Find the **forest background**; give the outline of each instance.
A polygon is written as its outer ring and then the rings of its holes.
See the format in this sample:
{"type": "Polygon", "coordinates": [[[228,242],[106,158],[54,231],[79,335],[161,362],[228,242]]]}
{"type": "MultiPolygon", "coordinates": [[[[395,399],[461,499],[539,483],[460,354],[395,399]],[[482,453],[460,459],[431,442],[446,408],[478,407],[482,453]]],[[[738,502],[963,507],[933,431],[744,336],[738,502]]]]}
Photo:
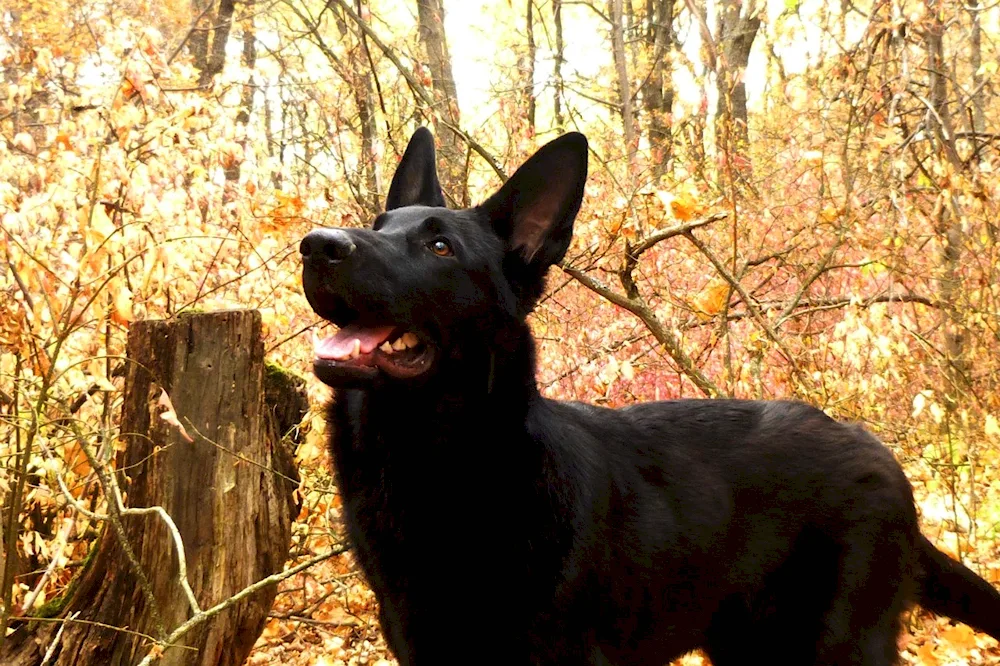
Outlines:
{"type": "MultiPolygon", "coordinates": [[[[262,311],[269,358],[308,377],[311,359],[310,331],[323,327],[300,295],[298,240],[315,226],[365,225],[380,210],[393,169],[413,129],[427,124],[437,136],[444,189],[452,206],[470,205],[484,198],[539,145],[567,130],[583,131],[591,141],[591,174],[573,245],[531,322],[540,344],[540,384],[546,395],[620,406],[637,400],[716,396],[803,399],[842,419],[862,421],[892,447],[913,482],[925,532],[943,549],[1000,584],[1000,210],[1000,106],[997,95],[1000,6],[992,0],[607,0],[409,0],[5,0],[0,12],[0,500],[2,519],[2,627],[58,598],[86,558],[99,526],[76,506],[104,507],[97,442],[116,442],[122,387],[120,359],[131,322],[192,311],[245,307],[262,311]]],[[[286,580],[250,663],[365,664],[391,660],[375,624],[375,604],[346,551],[286,580]]],[[[325,460],[321,407],[329,391],[309,378],[310,409],[296,458],[303,481],[289,567],[341,544],[338,498],[325,460]]],[[[923,664],[999,663],[996,641],[917,612],[907,620],[904,659],[923,664]]]]}

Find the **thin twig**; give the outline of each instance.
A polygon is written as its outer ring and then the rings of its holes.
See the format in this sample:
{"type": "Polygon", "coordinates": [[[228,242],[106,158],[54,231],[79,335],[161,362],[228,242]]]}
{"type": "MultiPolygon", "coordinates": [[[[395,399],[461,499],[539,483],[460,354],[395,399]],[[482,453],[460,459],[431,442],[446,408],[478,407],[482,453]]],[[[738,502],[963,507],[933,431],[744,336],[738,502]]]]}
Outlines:
{"type": "Polygon", "coordinates": [[[780,338],[761,312],[756,302],[737,280],[707,246],[689,231],[682,234],[705,255],[713,265],[718,273],[739,295],[751,316],[777,346],[792,368],[794,373],[803,385],[807,387],[812,387],[812,382],[801,369],[795,357],[780,338]]]}
{"type": "Polygon", "coordinates": [[[721,211],[711,214],[703,218],[664,229],[652,234],[641,243],[633,247],[629,247],[629,254],[636,259],[643,253],[662,241],[687,233],[694,229],[725,219],[729,216],[729,211],[721,211]]]}
{"type": "MultiPolygon", "coordinates": [[[[63,633],[68,623],[65,622],[60,624],[55,637],[53,639],[47,649],[40,666],[46,666],[53,657],[61,639],[63,633]]],[[[75,620],[79,615],[80,611],[76,611],[70,616],[69,621],[75,620]]]]}
{"type": "MultiPolygon", "coordinates": [[[[141,638],[153,643],[157,642],[156,638],[148,634],[141,632],[97,621],[79,619],[76,612],[72,615],[65,618],[50,618],[27,616],[12,616],[11,619],[19,622],[30,623],[73,624],[82,624],[141,638]]],[[[186,650],[197,651],[197,648],[189,646],[177,644],[173,644],[166,647],[178,648],[186,650]]]]}
{"type": "MultiPolygon", "coordinates": [[[[346,552],[350,547],[343,543],[329,552],[312,558],[296,566],[277,574],[274,574],[246,587],[226,600],[206,610],[200,611],[179,626],[164,639],[156,642],[157,646],[165,649],[175,643],[191,630],[251,595],[267,587],[278,583],[292,576],[332,557],[346,552]]],[[[138,666],[148,666],[163,655],[163,650],[153,650],[140,662],[138,666]]]]}
{"type": "Polygon", "coordinates": [[[67,542],[74,523],[73,518],[64,518],[62,527],[56,536],[55,542],[49,546],[49,549],[51,558],[45,570],[32,591],[23,601],[21,609],[21,613],[27,613],[34,607],[35,601],[46,585],[60,559],[60,555],[67,542]]]}
{"type": "Polygon", "coordinates": [[[170,65],[183,48],[194,32],[200,30],[197,26],[201,20],[215,4],[214,2],[208,2],[203,10],[194,20],[191,25],[191,29],[187,32],[181,42],[166,60],[166,64],[170,65]]]}
{"type": "Polygon", "coordinates": [[[379,48],[393,64],[404,78],[407,84],[439,122],[459,136],[477,153],[481,156],[505,183],[507,179],[506,173],[495,156],[493,155],[461,128],[450,122],[437,111],[433,98],[415,76],[401,61],[389,46],[383,42],[363,18],[354,11],[345,0],[329,0],[338,5],[342,10],[379,48]]]}
{"type": "Polygon", "coordinates": [[[630,298],[611,289],[599,280],[584,273],[580,270],[566,265],[561,265],[562,269],[586,287],[613,303],[631,312],[640,319],[678,365],[683,373],[708,397],[724,396],[726,394],[699,370],[691,358],[685,353],[679,340],[662,324],[648,305],[639,298],[630,298]]]}
{"type": "MultiPolygon", "coordinates": [[[[186,556],[182,537],[172,517],[160,506],[126,508],[122,506],[119,510],[120,515],[126,516],[135,515],[146,515],[154,513],[162,519],[171,535],[173,540],[178,559],[178,579],[193,614],[201,611],[200,607],[190,585],[187,575],[186,556]]],[[[116,496],[115,501],[120,502],[120,496],[116,496]]]]}

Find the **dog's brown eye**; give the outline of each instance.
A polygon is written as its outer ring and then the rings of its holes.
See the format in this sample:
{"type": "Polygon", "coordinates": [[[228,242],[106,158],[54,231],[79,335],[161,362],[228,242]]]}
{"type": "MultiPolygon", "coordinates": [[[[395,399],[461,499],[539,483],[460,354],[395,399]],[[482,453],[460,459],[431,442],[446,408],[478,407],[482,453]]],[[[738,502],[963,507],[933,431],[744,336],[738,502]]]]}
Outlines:
{"type": "Polygon", "coordinates": [[[428,246],[431,251],[440,256],[452,256],[454,253],[448,241],[442,238],[437,238],[429,243],[428,246]]]}

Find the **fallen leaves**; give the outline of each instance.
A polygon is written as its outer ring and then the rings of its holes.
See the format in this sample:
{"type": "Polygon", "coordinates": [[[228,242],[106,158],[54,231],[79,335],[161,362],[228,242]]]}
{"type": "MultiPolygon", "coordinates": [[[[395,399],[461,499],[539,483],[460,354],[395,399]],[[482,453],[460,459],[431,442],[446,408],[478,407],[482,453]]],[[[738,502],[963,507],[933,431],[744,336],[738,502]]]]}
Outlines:
{"type": "Polygon", "coordinates": [[[21,131],[13,137],[12,144],[13,147],[24,152],[34,155],[37,151],[37,147],[34,138],[30,133],[21,131]]]}
{"type": "MultiPolygon", "coordinates": [[[[989,636],[978,634],[965,624],[958,623],[954,624],[943,618],[928,618],[925,622],[931,626],[931,633],[921,636],[919,645],[914,649],[908,645],[900,645],[901,649],[911,648],[915,657],[907,660],[923,666],[940,666],[948,664],[996,663],[995,659],[986,660],[985,652],[996,648],[997,642],[989,636]]],[[[906,634],[909,639],[914,640],[914,636],[906,634]]]]}

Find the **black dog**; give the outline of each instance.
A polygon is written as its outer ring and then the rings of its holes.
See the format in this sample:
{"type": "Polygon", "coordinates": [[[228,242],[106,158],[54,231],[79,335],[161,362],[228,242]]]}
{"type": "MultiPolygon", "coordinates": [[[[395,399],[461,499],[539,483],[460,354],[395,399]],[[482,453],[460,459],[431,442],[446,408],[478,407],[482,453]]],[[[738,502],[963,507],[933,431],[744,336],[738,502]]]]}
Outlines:
{"type": "Polygon", "coordinates": [[[544,399],[536,388],[534,346],[525,318],[542,292],[546,269],[564,257],[583,195],[587,169],[587,141],[581,134],[568,134],[539,149],[496,194],[475,209],[447,210],[436,175],[432,136],[423,128],[414,135],[391,184],[385,209],[370,229],[328,229],[311,232],[302,242],[304,292],[316,313],[340,327],[338,334],[317,344],[316,375],[338,391],[329,415],[333,434],[330,442],[349,532],[361,566],[381,605],[381,627],[401,664],[609,664],[657,666],[700,646],[717,666],[766,662],[797,664],[893,664],[898,658],[896,640],[900,613],[913,601],[1000,638],[1000,594],[968,569],[939,552],[919,533],[910,485],[888,449],[859,427],[837,423],[815,408],[792,402],[685,400],[642,404],[618,410],[544,399]]]}

